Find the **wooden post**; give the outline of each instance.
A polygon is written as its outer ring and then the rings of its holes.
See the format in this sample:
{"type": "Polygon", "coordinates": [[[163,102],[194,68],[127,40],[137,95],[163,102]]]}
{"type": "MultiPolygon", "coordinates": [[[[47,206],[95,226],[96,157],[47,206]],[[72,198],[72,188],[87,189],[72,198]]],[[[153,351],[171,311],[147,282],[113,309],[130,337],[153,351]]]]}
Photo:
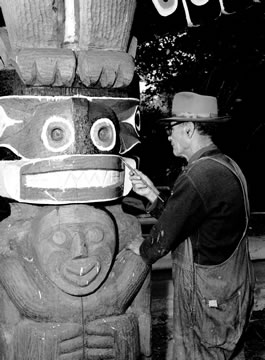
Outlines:
{"type": "MultiPolygon", "coordinates": [[[[2,92],[0,99],[0,194],[1,198],[0,283],[0,354],[7,360],[104,359],[133,360],[151,359],[150,270],[140,257],[126,249],[126,244],[142,234],[138,219],[122,211],[121,200],[131,189],[128,173],[121,158],[139,142],[137,128],[139,97],[139,84],[134,72],[134,59],[137,43],[131,32],[137,0],[20,0],[0,0],[5,26],[0,29],[0,44],[2,92]]],[[[126,158],[131,166],[136,166],[134,159],[126,158]]]]}

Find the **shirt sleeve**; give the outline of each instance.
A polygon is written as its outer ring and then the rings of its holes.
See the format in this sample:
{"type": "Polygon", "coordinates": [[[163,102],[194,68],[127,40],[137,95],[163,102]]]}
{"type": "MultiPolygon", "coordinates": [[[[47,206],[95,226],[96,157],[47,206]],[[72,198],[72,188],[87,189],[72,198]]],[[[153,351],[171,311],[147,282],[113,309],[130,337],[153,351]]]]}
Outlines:
{"type": "Polygon", "coordinates": [[[153,216],[155,219],[159,218],[164,210],[166,202],[167,202],[168,196],[166,196],[163,194],[159,194],[159,198],[156,199],[154,203],[148,203],[146,207],[146,212],[153,216]]]}
{"type": "MultiPolygon", "coordinates": [[[[173,250],[193,232],[203,220],[206,214],[204,203],[194,183],[186,173],[180,175],[175,184],[172,193],[156,223],[152,228],[149,235],[145,239],[140,248],[140,254],[146,263],[151,264],[167,254],[169,251],[173,250]]],[[[158,203],[157,205],[160,211],[164,204],[158,203]]],[[[157,211],[157,206],[152,211],[157,211]]]]}

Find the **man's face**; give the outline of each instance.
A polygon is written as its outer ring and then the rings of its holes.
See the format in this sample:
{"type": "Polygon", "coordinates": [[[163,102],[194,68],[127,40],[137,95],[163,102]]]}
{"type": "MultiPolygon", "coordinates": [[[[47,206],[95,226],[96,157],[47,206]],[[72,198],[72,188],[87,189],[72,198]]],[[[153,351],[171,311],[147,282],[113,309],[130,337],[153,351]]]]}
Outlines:
{"type": "Polygon", "coordinates": [[[73,206],[64,206],[53,210],[41,218],[35,234],[35,238],[33,243],[40,265],[45,272],[54,284],[63,291],[72,295],[86,295],[96,290],[106,278],[112,264],[116,243],[115,227],[111,219],[105,212],[86,205],[73,206]]]}
{"type": "Polygon", "coordinates": [[[186,123],[181,122],[179,123],[175,122],[175,123],[170,124],[169,128],[167,131],[168,135],[168,139],[170,142],[172,146],[173,154],[176,156],[182,156],[187,157],[189,148],[190,140],[187,134],[186,127],[186,123]]]}

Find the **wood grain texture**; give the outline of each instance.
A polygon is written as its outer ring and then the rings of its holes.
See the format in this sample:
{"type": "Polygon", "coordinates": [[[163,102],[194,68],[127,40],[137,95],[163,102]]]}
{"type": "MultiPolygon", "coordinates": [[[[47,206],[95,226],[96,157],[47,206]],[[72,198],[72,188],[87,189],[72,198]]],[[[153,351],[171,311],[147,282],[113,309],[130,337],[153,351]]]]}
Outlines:
{"type": "Polygon", "coordinates": [[[0,30],[0,70],[14,69],[16,74],[10,82],[5,95],[34,95],[27,97],[7,97],[0,100],[0,140],[5,148],[1,164],[0,189],[4,184],[15,190],[8,194],[10,211],[0,223],[0,356],[8,360],[54,360],[95,359],[131,360],[148,359],[151,355],[150,268],[141,258],[125,248],[128,243],[141,235],[141,226],[136,218],[123,212],[119,199],[124,196],[128,174],[120,158],[121,141],[125,151],[132,148],[132,138],[138,134],[132,130],[139,97],[139,82],[135,74],[134,60],[137,43],[131,32],[137,0],[0,0],[0,4],[6,27],[0,30]],[[120,123],[129,119],[131,123],[127,127],[120,131],[120,123]],[[91,99],[80,95],[99,97],[91,99]]]}
{"type": "Polygon", "coordinates": [[[93,47],[100,49],[122,51],[126,52],[128,48],[131,28],[133,22],[136,5],[136,0],[80,0],[80,35],[79,46],[81,50],[93,47]]]}
{"type": "MultiPolygon", "coordinates": [[[[23,0],[18,1],[14,0],[8,1],[1,1],[1,6],[9,36],[11,46],[14,51],[26,48],[58,48],[62,42],[61,36],[61,32],[59,29],[60,25],[58,22],[58,11],[53,6],[53,1],[49,0],[35,0],[37,1],[23,0]]],[[[58,1],[59,3],[63,1],[58,1]]]]}
{"type": "MultiPolygon", "coordinates": [[[[146,356],[151,353],[147,343],[139,345],[139,334],[150,334],[150,285],[149,268],[140,257],[125,249],[126,243],[139,235],[140,228],[136,218],[125,214],[119,206],[98,209],[85,205],[71,205],[58,209],[58,207],[41,207],[19,204],[11,204],[11,215],[0,223],[2,236],[0,244],[0,305],[5,306],[5,311],[1,317],[0,350],[8,360],[12,359],[11,354],[13,350],[19,359],[30,360],[42,359],[59,360],[61,354],[68,354],[70,360],[84,351],[87,357],[92,356],[96,359],[102,359],[108,352],[113,355],[112,359],[126,359],[137,360],[140,352],[146,356]],[[56,267],[57,261],[52,260],[58,251],[62,251],[62,243],[52,255],[49,262],[44,261],[49,251],[52,237],[48,233],[58,239],[58,231],[71,231],[75,228],[81,230],[90,225],[93,230],[93,224],[104,224],[111,231],[110,221],[118,228],[117,237],[110,237],[108,241],[120,243],[119,253],[115,255],[111,270],[96,291],[85,294],[81,297],[74,295],[74,289],[65,293],[59,279],[61,270],[49,272],[52,261],[56,267]],[[127,232],[124,240],[125,229],[120,227],[125,222],[127,232]],[[44,243],[45,252],[38,246],[44,243]]],[[[72,263],[73,277],[78,262],[82,265],[85,258],[76,258],[72,263]]],[[[102,265],[106,266],[109,261],[103,261],[102,265]]],[[[67,261],[60,257],[64,264],[67,261]]],[[[87,240],[91,241],[91,235],[87,240]]]]}
{"type": "Polygon", "coordinates": [[[10,60],[23,82],[27,85],[38,86],[38,85],[49,86],[71,86],[75,78],[76,60],[75,54],[69,49],[30,49],[26,48],[16,53],[15,57],[10,60]]]}
{"type": "Polygon", "coordinates": [[[77,73],[84,84],[88,87],[98,85],[103,88],[112,88],[110,87],[119,88],[128,86],[132,82],[135,67],[133,57],[124,52],[118,51],[110,51],[92,50],[90,51],[83,51],[78,54],[78,60],[77,73]]]}
{"type": "Polygon", "coordinates": [[[1,4],[3,15],[5,20],[8,38],[3,38],[0,44],[0,55],[3,60],[2,69],[11,62],[24,84],[31,86],[58,86],[71,87],[77,75],[86,87],[117,88],[122,88],[127,86],[132,82],[134,74],[134,58],[136,50],[136,43],[131,32],[136,6],[136,0],[91,0],[87,1],[81,0],[73,2],[66,0],[39,0],[35,1],[25,0],[18,1],[12,0],[3,0],[1,4]]]}

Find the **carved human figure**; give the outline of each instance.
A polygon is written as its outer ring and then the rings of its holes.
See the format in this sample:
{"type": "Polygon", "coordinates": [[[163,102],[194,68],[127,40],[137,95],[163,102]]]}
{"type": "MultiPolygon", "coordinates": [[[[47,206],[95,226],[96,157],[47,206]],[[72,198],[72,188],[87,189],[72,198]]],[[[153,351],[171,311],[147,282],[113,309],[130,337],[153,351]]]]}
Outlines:
{"type": "MultiPolygon", "coordinates": [[[[2,234],[0,252],[0,276],[2,305],[7,310],[2,314],[0,349],[5,358],[25,360],[34,359],[46,360],[87,359],[137,359],[140,352],[138,333],[139,318],[144,316],[148,321],[150,316],[148,307],[136,305],[132,302],[138,301],[136,296],[148,273],[148,267],[144,262],[125,248],[127,241],[140,235],[139,224],[133,216],[124,214],[118,204],[101,209],[86,205],[73,205],[41,207],[22,204],[11,204],[11,215],[0,223],[0,230],[2,234]]],[[[143,327],[140,331],[145,332],[143,327]]]]}

